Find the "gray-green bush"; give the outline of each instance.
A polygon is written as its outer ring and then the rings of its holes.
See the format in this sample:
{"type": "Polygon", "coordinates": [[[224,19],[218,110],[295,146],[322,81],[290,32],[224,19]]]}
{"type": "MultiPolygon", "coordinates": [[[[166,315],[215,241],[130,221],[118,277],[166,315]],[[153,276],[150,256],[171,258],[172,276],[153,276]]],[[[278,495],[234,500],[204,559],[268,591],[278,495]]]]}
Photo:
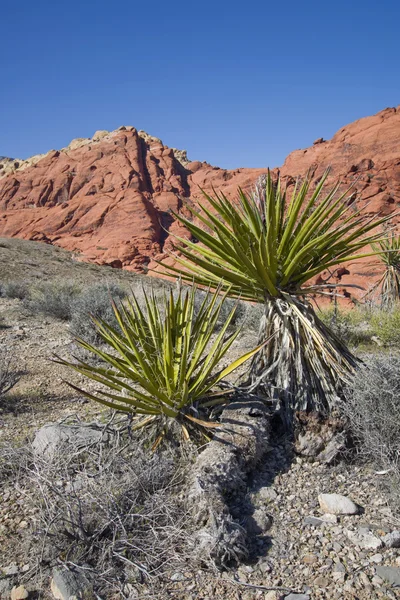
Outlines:
{"type": "Polygon", "coordinates": [[[57,280],[50,282],[44,282],[36,284],[29,289],[29,294],[25,299],[25,305],[31,312],[35,313],[39,312],[61,320],[70,320],[72,315],[72,307],[73,299],[79,294],[80,290],[79,286],[73,281],[64,281],[57,280]]]}
{"type": "Polygon", "coordinates": [[[126,295],[126,291],[120,286],[111,282],[110,284],[95,284],[87,287],[79,294],[73,297],[71,304],[71,321],[70,330],[75,337],[79,337],[92,344],[100,343],[101,339],[97,332],[92,320],[91,315],[97,319],[102,319],[117,329],[118,326],[112,306],[112,299],[117,300],[123,299],[126,295]]]}
{"type": "MultiPolygon", "coordinates": [[[[400,355],[381,355],[365,358],[365,367],[357,372],[346,392],[346,400],[343,404],[342,409],[344,415],[347,419],[359,454],[378,468],[389,470],[385,481],[398,498],[400,489],[400,355]]],[[[400,503],[397,498],[398,508],[400,503]]]]}
{"type": "Polygon", "coordinates": [[[21,300],[25,298],[28,294],[28,286],[26,282],[20,281],[12,281],[5,283],[1,284],[0,296],[11,298],[16,298],[21,300]]]}

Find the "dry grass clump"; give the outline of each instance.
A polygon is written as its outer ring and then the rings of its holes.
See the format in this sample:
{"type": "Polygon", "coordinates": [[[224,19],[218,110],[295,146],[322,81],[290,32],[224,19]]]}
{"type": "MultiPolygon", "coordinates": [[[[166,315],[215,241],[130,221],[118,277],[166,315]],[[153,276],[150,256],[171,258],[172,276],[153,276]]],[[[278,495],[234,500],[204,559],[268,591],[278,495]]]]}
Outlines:
{"type": "Polygon", "coordinates": [[[342,409],[344,414],[347,418],[360,456],[380,469],[387,471],[386,477],[382,481],[392,493],[392,498],[398,509],[400,508],[400,431],[399,427],[400,419],[400,357],[396,355],[378,355],[365,359],[365,366],[356,373],[351,386],[347,389],[346,400],[343,404],[342,409]]]}
{"type": "Polygon", "coordinates": [[[179,493],[185,478],[188,460],[169,451],[151,453],[142,448],[139,438],[133,440],[116,428],[105,427],[109,442],[98,443],[83,450],[70,448],[51,458],[9,448],[0,448],[0,475],[3,481],[10,478],[16,481],[25,504],[35,513],[34,532],[29,539],[29,555],[36,558],[37,564],[30,576],[40,578],[53,567],[61,564],[81,570],[91,582],[98,597],[109,598],[114,594],[124,599],[144,586],[148,589],[157,588],[164,574],[172,569],[184,568],[191,551],[191,527],[188,513],[179,493]]]}
{"type": "Polygon", "coordinates": [[[16,368],[15,362],[13,356],[13,350],[6,346],[7,345],[0,344],[0,401],[2,396],[13,388],[20,378],[20,374],[16,368]]]}

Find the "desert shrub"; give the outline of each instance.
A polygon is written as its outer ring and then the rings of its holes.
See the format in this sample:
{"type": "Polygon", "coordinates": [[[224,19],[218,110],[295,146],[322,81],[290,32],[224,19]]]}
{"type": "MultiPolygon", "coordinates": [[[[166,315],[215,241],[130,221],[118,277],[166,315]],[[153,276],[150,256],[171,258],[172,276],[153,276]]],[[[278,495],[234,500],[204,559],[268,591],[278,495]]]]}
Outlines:
{"type": "Polygon", "coordinates": [[[9,282],[1,284],[1,288],[0,295],[4,297],[12,298],[16,298],[21,300],[27,297],[29,290],[27,283],[22,281],[12,281],[14,282],[9,282]]]}
{"type": "Polygon", "coordinates": [[[13,357],[13,352],[8,348],[4,345],[0,345],[0,399],[6,393],[11,390],[18,381],[20,376],[14,362],[13,357]]]}
{"type": "Polygon", "coordinates": [[[72,448],[51,461],[33,456],[28,470],[25,488],[35,508],[38,555],[48,557],[53,561],[60,558],[78,566],[91,580],[96,593],[103,597],[128,597],[136,585],[145,584],[150,586],[169,569],[182,568],[191,552],[191,524],[188,513],[178,494],[186,477],[187,463],[182,457],[166,453],[149,453],[141,449],[140,444],[127,444],[126,436],[121,436],[109,432],[110,438],[107,446],[99,443],[80,453],[72,448]]]}
{"type": "Polygon", "coordinates": [[[78,294],[80,290],[79,286],[73,281],[68,281],[54,280],[56,281],[38,283],[30,288],[29,295],[25,300],[25,304],[30,311],[34,313],[42,313],[61,320],[70,320],[72,315],[72,306],[74,299],[78,294]]]}
{"type": "Polygon", "coordinates": [[[323,309],[318,313],[321,319],[333,332],[342,342],[352,346],[357,346],[371,343],[371,338],[374,334],[370,322],[371,316],[370,312],[361,308],[346,309],[330,307],[323,309]]]}
{"type": "Polygon", "coordinates": [[[346,393],[346,400],[343,404],[342,409],[347,419],[354,438],[357,443],[357,449],[360,455],[380,468],[387,469],[389,473],[387,480],[398,496],[400,491],[400,357],[393,355],[379,355],[365,359],[365,367],[358,371],[346,393]]]}
{"type": "Polygon", "coordinates": [[[113,283],[105,284],[100,283],[89,286],[83,289],[81,293],[73,298],[71,308],[71,321],[70,330],[75,337],[79,337],[92,344],[97,344],[102,341],[94,325],[91,315],[97,319],[101,319],[118,329],[118,324],[112,306],[112,300],[120,300],[126,296],[125,290],[121,287],[113,283]]]}
{"type": "Polygon", "coordinates": [[[380,338],[384,344],[391,345],[400,345],[400,307],[396,306],[391,310],[386,311],[384,310],[376,310],[371,312],[370,321],[374,334],[380,338]]]}

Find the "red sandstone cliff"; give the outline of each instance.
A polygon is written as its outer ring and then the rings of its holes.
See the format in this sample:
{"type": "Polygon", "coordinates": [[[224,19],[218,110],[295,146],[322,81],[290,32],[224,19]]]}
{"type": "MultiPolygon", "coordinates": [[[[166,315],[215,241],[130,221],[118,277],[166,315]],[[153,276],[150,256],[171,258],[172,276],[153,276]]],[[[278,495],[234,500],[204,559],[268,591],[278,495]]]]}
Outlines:
{"type": "MultiPolygon", "coordinates": [[[[226,170],[199,162],[188,162],[185,152],[166,147],[160,140],[130,127],[122,127],[114,132],[97,132],[92,139],[74,140],[67,148],[23,161],[0,160],[0,235],[46,241],[79,253],[82,259],[138,271],[154,265],[152,258],[161,258],[170,245],[169,233],[184,232],[172,218],[169,210],[184,211],[184,200],[195,202],[201,197],[199,186],[209,191],[214,188],[234,198],[238,185],[248,190],[266,169],[246,169],[226,170]]],[[[331,167],[330,180],[342,179],[344,186],[353,183],[358,206],[367,212],[389,214],[398,209],[400,202],[400,106],[382,111],[374,116],[361,119],[343,128],[329,141],[317,140],[312,147],[291,152],[280,170],[282,176],[290,183],[310,170],[316,183],[327,166],[331,167]]],[[[375,266],[365,263],[357,267],[350,266],[351,276],[344,276],[343,283],[365,283],[365,277],[376,276],[375,266]]]]}

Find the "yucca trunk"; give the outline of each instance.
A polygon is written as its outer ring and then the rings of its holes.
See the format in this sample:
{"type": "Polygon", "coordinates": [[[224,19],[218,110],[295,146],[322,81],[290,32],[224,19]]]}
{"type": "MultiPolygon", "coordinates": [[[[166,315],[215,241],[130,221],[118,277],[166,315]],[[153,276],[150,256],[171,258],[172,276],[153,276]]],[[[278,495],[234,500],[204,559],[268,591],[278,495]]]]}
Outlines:
{"type": "Polygon", "coordinates": [[[323,322],[317,316],[311,304],[297,297],[286,294],[276,298],[268,298],[265,303],[265,311],[260,323],[259,336],[260,343],[272,336],[271,340],[263,348],[252,360],[249,378],[246,383],[251,391],[260,391],[272,397],[288,426],[295,411],[316,411],[326,414],[336,405],[342,384],[347,380],[357,366],[358,360],[323,322]]]}
{"type": "Polygon", "coordinates": [[[393,308],[400,299],[400,269],[395,266],[388,266],[382,280],[381,301],[381,307],[385,310],[389,310],[393,308]]]}

